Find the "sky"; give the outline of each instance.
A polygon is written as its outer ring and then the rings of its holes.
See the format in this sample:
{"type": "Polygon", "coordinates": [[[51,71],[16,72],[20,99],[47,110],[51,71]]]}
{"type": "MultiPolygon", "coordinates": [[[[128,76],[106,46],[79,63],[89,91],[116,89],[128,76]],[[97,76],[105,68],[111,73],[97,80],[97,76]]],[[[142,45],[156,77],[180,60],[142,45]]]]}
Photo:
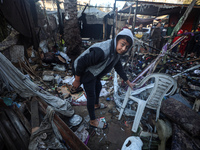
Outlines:
{"type": "MultiPolygon", "coordinates": [[[[97,6],[101,4],[106,7],[106,5],[107,7],[109,3],[111,8],[112,6],[113,8],[115,0],[91,0],[90,3],[90,5],[94,5],[93,6],[97,5],[97,6]]],[[[125,2],[121,2],[117,1],[116,4],[116,8],[117,6],[119,10],[123,7],[125,2]]]]}

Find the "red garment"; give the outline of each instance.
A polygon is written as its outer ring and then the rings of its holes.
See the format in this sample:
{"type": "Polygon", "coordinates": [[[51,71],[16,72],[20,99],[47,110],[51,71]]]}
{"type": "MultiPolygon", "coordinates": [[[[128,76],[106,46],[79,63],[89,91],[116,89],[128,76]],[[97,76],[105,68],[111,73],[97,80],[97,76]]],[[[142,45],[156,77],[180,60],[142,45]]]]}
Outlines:
{"type": "MultiPolygon", "coordinates": [[[[178,36],[177,36],[173,39],[173,43],[179,39],[180,37],[180,35],[178,36]]],[[[181,29],[180,29],[177,34],[178,35],[178,34],[183,34],[183,30],[181,29]]]]}
{"type": "Polygon", "coordinates": [[[120,30],[126,29],[130,29],[126,26],[125,26],[120,30]]]}
{"type": "Polygon", "coordinates": [[[179,53],[181,53],[181,55],[184,55],[185,49],[187,45],[189,40],[190,40],[190,36],[188,36],[181,42],[179,50],[179,53]]]}

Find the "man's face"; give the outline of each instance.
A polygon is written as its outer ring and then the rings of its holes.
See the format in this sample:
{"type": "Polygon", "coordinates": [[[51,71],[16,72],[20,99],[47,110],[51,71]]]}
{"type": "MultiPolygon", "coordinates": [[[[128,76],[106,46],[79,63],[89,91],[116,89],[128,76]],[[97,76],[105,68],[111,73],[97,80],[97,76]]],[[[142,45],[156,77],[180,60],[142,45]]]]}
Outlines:
{"type": "Polygon", "coordinates": [[[161,27],[161,23],[159,23],[158,22],[157,27],[161,27]]]}
{"type": "Polygon", "coordinates": [[[198,24],[199,29],[200,28],[200,24],[198,24]]]}
{"type": "Polygon", "coordinates": [[[174,24],[170,24],[171,27],[174,27],[174,24]]]}
{"type": "Polygon", "coordinates": [[[168,27],[168,24],[165,24],[164,26],[165,28],[168,27]]]}
{"type": "Polygon", "coordinates": [[[116,48],[117,53],[119,54],[123,54],[129,49],[130,45],[125,39],[121,39],[119,40],[118,40],[116,48]]]}

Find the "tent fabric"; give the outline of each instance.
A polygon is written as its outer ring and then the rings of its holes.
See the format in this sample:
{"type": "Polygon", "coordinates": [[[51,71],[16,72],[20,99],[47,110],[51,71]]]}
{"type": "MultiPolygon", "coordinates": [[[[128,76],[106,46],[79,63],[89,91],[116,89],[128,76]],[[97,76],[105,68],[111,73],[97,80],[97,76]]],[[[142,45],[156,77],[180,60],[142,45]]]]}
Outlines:
{"type": "MultiPolygon", "coordinates": [[[[109,13],[103,12],[101,11],[96,8],[87,8],[84,12],[86,18],[87,24],[103,24],[103,18],[109,13]]],[[[82,11],[78,11],[78,15],[76,15],[80,18],[82,14],[82,11]]]]}
{"type": "MultiPolygon", "coordinates": [[[[148,15],[155,16],[160,15],[158,16],[169,14],[180,13],[181,10],[185,10],[187,8],[182,8],[175,5],[172,6],[165,3],[161,4],[151,3],[152,4],[147,3],[149,4],[143,3],[141,3],[138,5],[137,14],[144,15],[148,15]]],[[[119,11],[119,13],[128,13],[130,12],[130,8],[131,6],[127,7],[125,7],[125,8],[119,11]]],[[[132,14],[134,14],[134,11],[136,7],[133,4],[131,11],[132,14]]]]}
{"type": "MultiPolygon", "coordinates": [[[[92,15],[96,17],[97,18],[102,18],[108,13],[99,10],[99,9],[91,7],[92,8],[89,8],[85,9],[84,13],[87,15],[92,15]]],[[[78,11],[78,14],[77,14],[79,18],[81,16],[82,10],[78,11]]]]}
{"type": "Polygon", "coordinates": [[[27,0],[3,0],[5,1],[0,1],[0,12],[5,18],[12,27],[20,33],[26,37],[31,38],[34,48],[37,49],[39,45],[38,39],[36,35],[35,29],[35,25],[30,9],[30,5],[27,0]]]}
{"type": "MultiPolygon", "coordinates": [[[[141,24],[143,24],[145,26],[152,23],[155,18],[156,17],[152,18],[145,19],[137,17],[136,18],[136,24],[134,25],[139,26],[141,24]]],[[[130,18],[130,20],[129,24],[133,24],[133,18],[130,18]]]]}
{"type": "Polygon", "coordinates": [[[74,110],[70,104],[70,103],[65,100],[64,100],[49,93],[39,87],[17,69],[1,52],[0,55],[0,80],[4,82],[2,83],[5,83],[8,90],[10,90],[14,89],[21,97],[26,97],[24,98],[35,96],[37,96],[44,100],[50,105],[52,106],[54,110],[66,116],[70,117],[74,114],[74,110]]]}

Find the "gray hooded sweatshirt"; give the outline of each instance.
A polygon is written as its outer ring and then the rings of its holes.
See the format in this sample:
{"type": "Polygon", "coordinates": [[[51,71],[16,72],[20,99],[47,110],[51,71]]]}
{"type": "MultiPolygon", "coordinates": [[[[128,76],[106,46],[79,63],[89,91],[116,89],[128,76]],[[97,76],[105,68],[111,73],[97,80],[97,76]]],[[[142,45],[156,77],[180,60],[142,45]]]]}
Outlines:
{"type": "MultiPolygon", "coordinates": [[[[81,81],[82,83],[91,81],[95,78],[100,78],[102,77],[109,72],[110,72],[113,67],[114,67],[116,71],[124,81],[127,81],[128,79],[123,69],[122,65],[120,61],[120,56],[121,55],[116,52],[117,36],[121,35],[125,35],[130,37],[132,39],[132,43],[130,44],[133,44],[133,36],[132,32],[128,29],[123,29],[122,31],[118,33],[114,40],[109,40],[94,44],[82,53],[74,62],[73,69],[74,75],[81,76],[81,81]]],[[[129,49],[133,46],[131,45],[129,49]]]]}

